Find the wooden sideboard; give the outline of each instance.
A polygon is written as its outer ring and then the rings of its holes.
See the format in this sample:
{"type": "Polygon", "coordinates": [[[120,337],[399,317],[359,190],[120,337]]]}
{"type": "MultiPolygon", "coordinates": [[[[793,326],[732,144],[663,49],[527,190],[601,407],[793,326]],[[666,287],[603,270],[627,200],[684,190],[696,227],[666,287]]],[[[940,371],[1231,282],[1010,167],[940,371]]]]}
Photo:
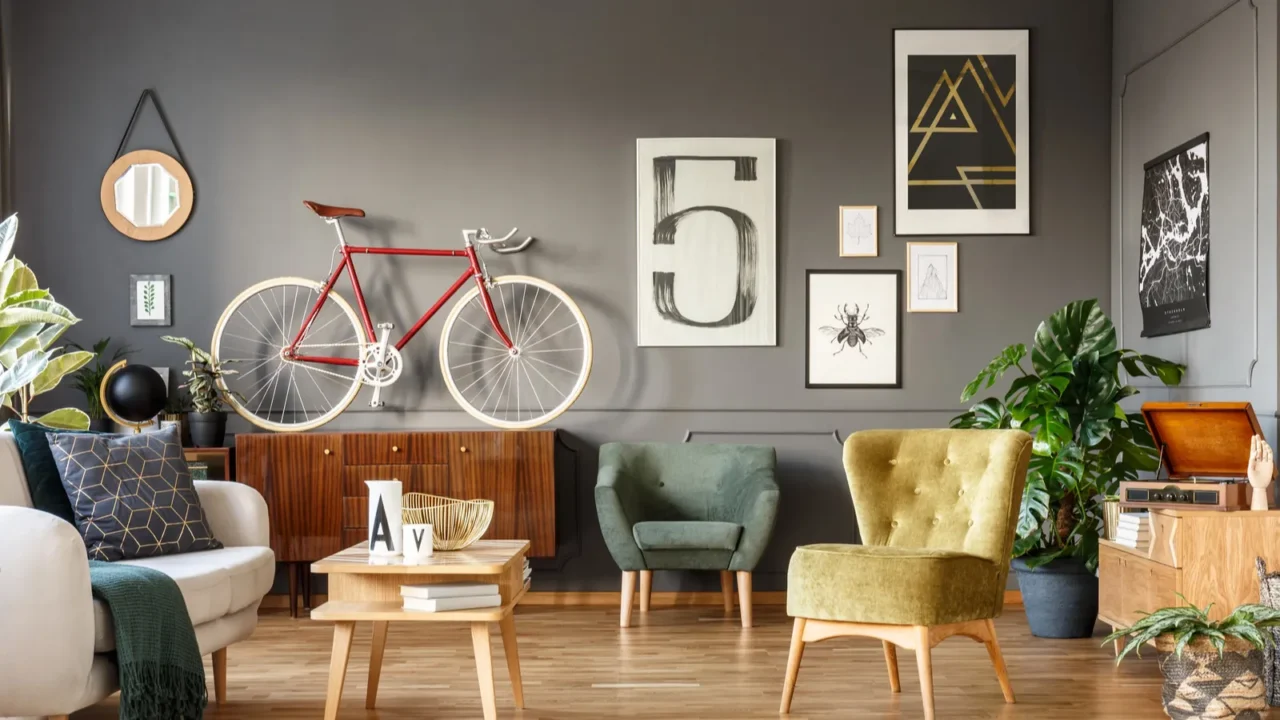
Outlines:
{"type": "Polygon", "coordinates": [[[1200,607],[1213,604],[1209,614],[1215,619],[1222,619],[1239,604],[1259,602],[1259,586],[1254,559],[1261,556],[1272,570],[1280,569],[1280,511],[1237,511],[1231,512],[1164,509],[1151,511],[1151,542],[1147,548],[1135,549],[1104,540],[1100,542],[1099,565],[1099,619],[1117,628],[1128,626],[1142,617],[1141,613],[1184,604],[1178,595],[1200,607]]]}
{"type": "Polygon", "coordinates": [[[296,614],[297,583],[310,598],[308,565],[366,539],[367,515],[367,479],[400,479],[406,492],[421,492],[463,499],[487,499],[495,502],[494,517],[484,539],[528,539],[530,558],[548,558],[556,556],[556,431],[503,432],[499,431],[454,432],[374,432],[275,434],[257,433],[236,435],[236,479],[260,491],[269,508],[271,546],[278,561],[290,564],[291,611],[296,614]]]}

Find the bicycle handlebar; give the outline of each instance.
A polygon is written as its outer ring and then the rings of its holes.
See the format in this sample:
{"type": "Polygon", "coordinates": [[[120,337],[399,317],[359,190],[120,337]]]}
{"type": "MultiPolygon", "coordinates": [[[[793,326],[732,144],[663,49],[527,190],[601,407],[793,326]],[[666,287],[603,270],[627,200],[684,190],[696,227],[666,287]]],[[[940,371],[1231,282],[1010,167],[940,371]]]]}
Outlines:
{"type": "Polygon", "coordinates": [[[534,242],[535,238],[531,236],[527,237],[517,245],[506,247],[502,245],[514,236],[519,228],[514,228],[504,236],[497,238],[491,237],[485,227],[478,230],[463,230],[464,236],[476,244],[484,246],[490,246],[496,252],[502,254],[509,254],[519,252],[525,249],[534,242]]]}

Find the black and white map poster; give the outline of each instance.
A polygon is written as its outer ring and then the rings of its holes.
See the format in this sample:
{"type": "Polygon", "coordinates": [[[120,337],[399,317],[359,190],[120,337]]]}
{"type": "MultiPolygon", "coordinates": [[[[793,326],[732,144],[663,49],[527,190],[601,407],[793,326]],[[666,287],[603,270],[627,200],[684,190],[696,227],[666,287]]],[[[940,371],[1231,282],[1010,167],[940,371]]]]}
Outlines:
{"type": "Polygon", "coordinates": [[[1208,161],[1209,134],[1205,133],[1145,164],[1142,205],[1138,285],[1143,319],[1142,337],[1162,336],[1210,327],[1209,300],[1210,203],[1208,161]]]}

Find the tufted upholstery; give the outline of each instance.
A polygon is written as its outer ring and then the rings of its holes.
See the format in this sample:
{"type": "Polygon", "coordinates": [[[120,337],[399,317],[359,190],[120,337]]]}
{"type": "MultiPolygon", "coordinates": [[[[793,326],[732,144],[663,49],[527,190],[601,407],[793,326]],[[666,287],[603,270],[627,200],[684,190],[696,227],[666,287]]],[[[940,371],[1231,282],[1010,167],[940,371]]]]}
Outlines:
{"type": "Polygon", "coordinates": [[[622,571],[666,569],[751,571],[759,560],[771,534],[776,514],[779,491],[774,479],[776,459],[773,447],[748,445],[671,443],[611,443],[601,446],[599,475],[595,495],[600,525],[609,550],[622,571]],[[707,523],[707,528],[695,528],[694,523],[707,523]]]}
{"type": "Polygon", "coordinates": [[[791,616],[865,623],[933,625],[996,617],[1000,613],[1021,496],[1031,452],[1031,436],[1017,430],[888,430],[855,432],[845,443],[844,460],[863,546],[818,545],[798,548],[792,559],[788,579],[788,611],[791,616]]]}

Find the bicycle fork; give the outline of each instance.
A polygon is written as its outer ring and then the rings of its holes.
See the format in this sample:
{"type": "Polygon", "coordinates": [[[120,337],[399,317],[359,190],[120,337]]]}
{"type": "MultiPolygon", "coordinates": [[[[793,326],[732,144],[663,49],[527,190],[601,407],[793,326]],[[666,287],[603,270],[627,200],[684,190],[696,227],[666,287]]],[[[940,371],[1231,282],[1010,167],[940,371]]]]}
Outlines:
{"type": "MultiPolygon", "coordinates": [[[[379,372],[385,363],[390,333],[395,324],[388,322],[383,322],[376,327],[382,332],[372,359],[372,366],[375,372],[379,372]]],[[[382,384],[374,384],[374,391],[370,403],[371,408],[380,408],[385,406],[385,402],[380,399],[382,384]]]]}

